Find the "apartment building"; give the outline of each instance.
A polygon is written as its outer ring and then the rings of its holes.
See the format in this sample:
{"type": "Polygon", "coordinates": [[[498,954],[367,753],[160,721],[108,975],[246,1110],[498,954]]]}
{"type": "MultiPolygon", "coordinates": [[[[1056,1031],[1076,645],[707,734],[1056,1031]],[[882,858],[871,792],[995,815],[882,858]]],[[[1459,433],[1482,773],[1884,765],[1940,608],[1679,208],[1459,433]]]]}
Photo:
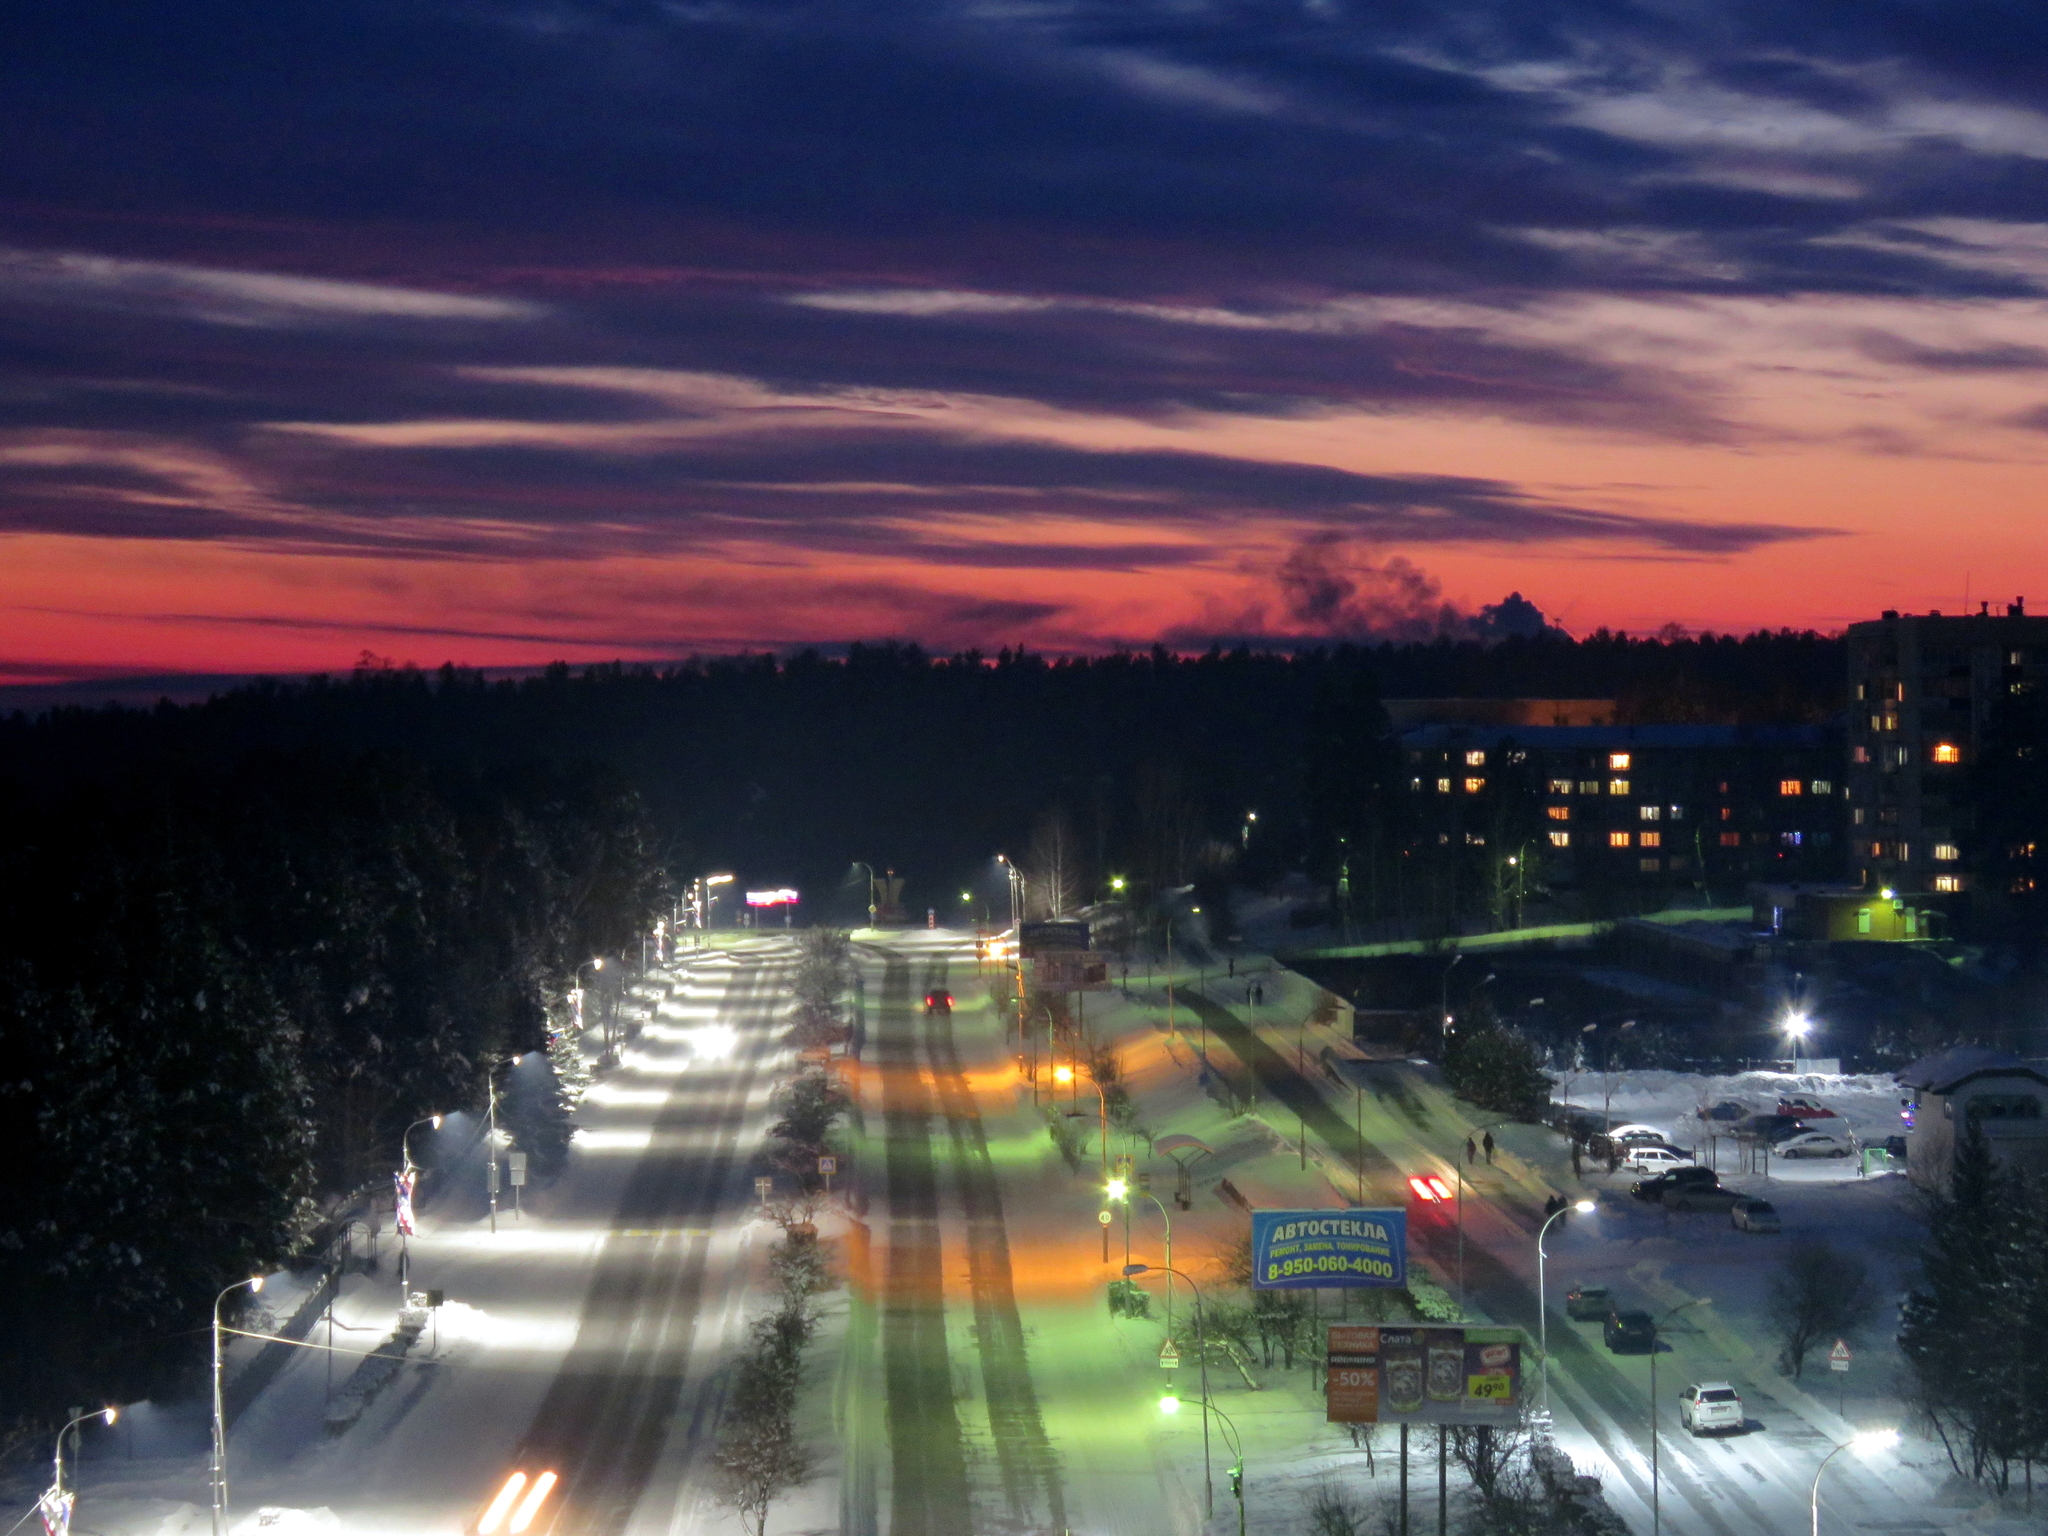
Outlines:
{"type": "Polygon", "coordinates": [[[1968,891],[1974,854],[1966,785],[1998,700],[2048,682],[2048,617],[2026,615],[2022,598],[1994,615],[1987,604],[1978,615],[1906,614],[1888,610],[1877,620],[1854,624],[1847,629],[1849,701],[1846,772],[1850,879],[1865,889],[1954,895],[1968,891]]]}
{"type": "Polygon", "coordinates": [[[1445,724],[1412,731],[1400,738],[1408,770],[1411,840],[1415,847],[1480,846],[1505,834],[1516,844],[1502,855],[1534,851],[1548,883],[1556,888],[1654,891],[1703,886],[1738,893],[1751,882],[1838,879],[1842,862],[1841,738],[1834,728],[1683,725],[1483,728],[1445,724]]]}

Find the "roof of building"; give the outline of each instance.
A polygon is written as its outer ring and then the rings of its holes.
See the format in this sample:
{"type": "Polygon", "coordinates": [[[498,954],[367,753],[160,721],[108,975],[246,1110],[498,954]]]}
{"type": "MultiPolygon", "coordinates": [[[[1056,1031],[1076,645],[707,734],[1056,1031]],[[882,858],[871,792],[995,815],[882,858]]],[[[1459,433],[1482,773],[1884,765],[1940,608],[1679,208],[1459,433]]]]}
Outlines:
{"type": "Polygon", "coordinates": [[[1529,748],[1602,750],[1627,747],[1689,749],[1741,747],[1820,747],[1827,744],[1829,727],[1814,725],[1790,726],[1706,725],[1554,726],[1499,726],[1433,725],[1402,733],[1399,741],[1408,748],[1441,745],[1493,745],[1506,741],[1529,748]]]}
{"type": "Polygon", "coordinates": [[[1948,1094],[1972,1079],[1985,1076],[2023,1076],[2048,1085],[2048,1075],[2017,1056],[1985,1047],[1961,1046],[1925,1058],[1900,1071],[1896,1079],[1903,1085],[1936,1094],[1948,1094]]]}

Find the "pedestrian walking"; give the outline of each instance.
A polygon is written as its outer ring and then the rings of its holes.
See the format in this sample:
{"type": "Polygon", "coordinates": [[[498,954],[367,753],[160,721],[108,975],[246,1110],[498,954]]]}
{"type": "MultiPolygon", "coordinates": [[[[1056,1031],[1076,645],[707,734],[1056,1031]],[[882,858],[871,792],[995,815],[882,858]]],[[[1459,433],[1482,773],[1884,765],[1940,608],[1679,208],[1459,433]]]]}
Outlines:
{"type": "Polygon", "coordinates": [[[1233,980],[1235,976],[1235,961],[1234,957],[1230,957],[1228,963],[1228,977],[1233,980]]]}
{"type": "Polygon", "coordinates": [[[1571,1157],[1574,1179],[1583,1178],[1582,1163],[1583,1142],[1575,1137],[1571,1143],[1571,1157]]]}
{"type": "Polygon", "coordinates": [[[1489,1130],[1483,1137],[1483,1148],[1486,1161],[1490,1165],[1494,1165],[1495,1141],[1489,1130]]]}
{"type": "Polygon", "coordinates": [[[1465,1143],[1465,1153],[1468,1166],[1475,1162],[1477,1154],[1472,1138],[1468,1136],[1465,1143]]]}

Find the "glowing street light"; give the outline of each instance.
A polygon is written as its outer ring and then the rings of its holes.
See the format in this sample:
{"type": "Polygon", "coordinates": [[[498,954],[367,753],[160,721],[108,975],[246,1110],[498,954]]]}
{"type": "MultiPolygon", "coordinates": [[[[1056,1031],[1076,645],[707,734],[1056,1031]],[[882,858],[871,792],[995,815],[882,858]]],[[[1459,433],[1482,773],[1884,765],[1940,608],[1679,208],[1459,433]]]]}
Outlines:
{"type": "Polygon", "coordinates": [[[101,1410],[73,1417],[60,1431],[56,1439],[52,1487],[41,1497],[36,1510],[42,1517],[46,1530],[65,1531],[69,1529],[70,1514],[75,1501],[75,1494],[66,1487],[64,1465],[64,1446],[66,1437],[76,1428],[89,1420],[98,1419],[110,1426],[115,1423],[119,1415],[118,1408],[110,1406],[101,1410]]]}
{"type": "Polygon", "coordinates": [[[1824,1457],[1816,1470],[1810,1495],[1810,1527],[1812,1536],[1818,1536],[1818,1494],[1822,1472],[1833,1458],[1845,1449],[1866,1457],[1895,1449],[1901,1438],[1898,1429],[1886,1427],[1860,1432],[1846,1442],[1837,1445],[1824,1457]]]}
{"type": "Polygon", "coordinates": [[[1540,1227],[1536,1243],[1539,1262],[1539,1321],[1542,1382],[1542,1411],[1547,1421],[1550,1411],[1549,1386],[1549,1358],[1547,1344],[1547,1313],[1544,1239],[1551,1224],[1565,1215],[1568,1210],[1590,1215],[1597,1208],[1593,1200],[1580,1200],[1553,1213],[1540,1227]]]}
{"type": "Polygon", "coordinates": [[[226,1286],[217,1296],[212,1309],[212,1390],[211,1399],[212,1421],[212,1536],[225,1536],[227,1500],[225,1429],[222,1390],[223,1347],[220,1308],[226,1296],[246,1287],[252,1294],[262,1291],[265,1277],[258,1275],[226,1286]]]}

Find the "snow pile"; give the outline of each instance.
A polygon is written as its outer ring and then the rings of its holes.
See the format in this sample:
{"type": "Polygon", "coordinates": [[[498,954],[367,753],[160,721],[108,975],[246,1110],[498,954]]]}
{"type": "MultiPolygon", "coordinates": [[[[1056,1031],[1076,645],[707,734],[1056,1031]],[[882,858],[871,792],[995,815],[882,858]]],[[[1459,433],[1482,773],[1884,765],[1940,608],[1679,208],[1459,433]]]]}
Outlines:
{"type": "Polygon", "coordinates": [[[341,1530],[341,1522],[331,1509],[324,1507],[304,1509],[267,1506],[231,1525],[230,1536],[320,1536],[341,1530]]]}
{"type": "Polygon", "coordinates": [[[1595,1115],[1608,1111],[1617,1126],[1625,1121],[1651,1125],[1684,1146],[1703,1128],[1698,1111],[1730,1100],[1755,1113],[1772,1113],[1782,1096],[1808,1097],[1834,1111],[1840,1122],[1866,1142],[1904,1133],[1898,1084],[1890,1074],[1837,1075],[1756,1071],[1727,1075],[1706,1075],[1673,1071],[1635,1071],[1606,1074],[1590,1071],[1559,1076],[1555,1096],[1595,1115]]]}

